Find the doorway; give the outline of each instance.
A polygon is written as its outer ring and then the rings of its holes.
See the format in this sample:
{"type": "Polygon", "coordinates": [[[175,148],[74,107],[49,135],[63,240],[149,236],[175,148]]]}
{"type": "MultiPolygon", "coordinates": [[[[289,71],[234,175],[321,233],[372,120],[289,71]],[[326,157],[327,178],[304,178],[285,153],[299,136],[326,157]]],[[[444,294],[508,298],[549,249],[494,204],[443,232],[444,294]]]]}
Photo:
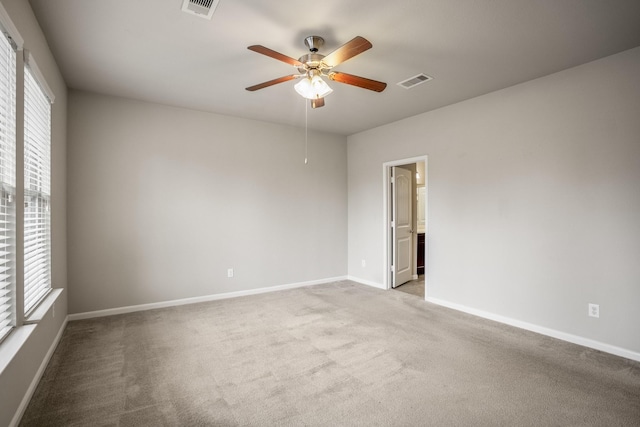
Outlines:
{"type": "Polygon", "coordinates": [[[411,294],[426,298],[428,282],[428,269],[427,265],[428,255],[427,220],[427,155],[383,163],[383,247],[384,271],[383,278],[385,289],[395,288],[411,294]],[[402,193],[407,190],[402,182],[408,176],[406,170],[411,171],[411,188],[410,193],[412,221],[408,228],[401,223],[408,221],[403,210],[398,211],[398,200],[396,196],[400,195],[400,204],[403,205],[402,193]],[[406,259],[402,258],[403,250],[406,254],[407,236],[407,229],[410,236],[411,248],[410,273],[407,277],[407,270],[406,259]]]}

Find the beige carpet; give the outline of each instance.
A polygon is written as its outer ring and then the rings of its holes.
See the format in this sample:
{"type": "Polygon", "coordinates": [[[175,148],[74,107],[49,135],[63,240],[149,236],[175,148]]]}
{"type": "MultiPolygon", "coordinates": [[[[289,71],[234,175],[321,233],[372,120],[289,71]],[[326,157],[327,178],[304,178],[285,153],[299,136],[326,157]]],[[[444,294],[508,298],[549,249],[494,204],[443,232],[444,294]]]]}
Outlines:
{"type": "Polygon", "coordinates": [[[383,291],[350,282],[335,283],[247,297],[87,320],[70,322],[22,420],[24,426],[192,426],[276,425],[445,426],[625,426],[640,425],[640,364],[435,306],[401,292],[383,291]]]}

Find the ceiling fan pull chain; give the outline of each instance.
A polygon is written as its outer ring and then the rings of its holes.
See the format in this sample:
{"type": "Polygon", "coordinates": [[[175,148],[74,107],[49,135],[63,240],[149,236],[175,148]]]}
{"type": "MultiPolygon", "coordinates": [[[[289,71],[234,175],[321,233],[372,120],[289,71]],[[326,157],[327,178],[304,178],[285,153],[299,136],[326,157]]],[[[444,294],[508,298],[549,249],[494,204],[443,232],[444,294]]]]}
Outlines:
{"type": "Polygon", "coordinates": [[[305,151],[305,155],[304,164],[307,165],[308,163],[308,104],[305,99],[305,151]]]}

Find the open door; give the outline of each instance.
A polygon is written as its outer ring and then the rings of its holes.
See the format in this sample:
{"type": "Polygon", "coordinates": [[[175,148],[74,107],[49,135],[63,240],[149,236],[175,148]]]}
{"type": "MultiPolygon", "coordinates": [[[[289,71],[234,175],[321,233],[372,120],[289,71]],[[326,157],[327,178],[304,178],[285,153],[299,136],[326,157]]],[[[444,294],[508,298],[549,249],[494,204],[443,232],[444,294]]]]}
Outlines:
{"type": "Polygon", "coordinates": [[[392,287],[394,288],[413,279],[412,278],[413,241],[412,236],[413,232],[412,203],[413,199],[412,194],[412,184],[413,174],[410,170],[399,167],[392,167],[392,212],[391,227],[393,260],[392,271],[392,287]]]}

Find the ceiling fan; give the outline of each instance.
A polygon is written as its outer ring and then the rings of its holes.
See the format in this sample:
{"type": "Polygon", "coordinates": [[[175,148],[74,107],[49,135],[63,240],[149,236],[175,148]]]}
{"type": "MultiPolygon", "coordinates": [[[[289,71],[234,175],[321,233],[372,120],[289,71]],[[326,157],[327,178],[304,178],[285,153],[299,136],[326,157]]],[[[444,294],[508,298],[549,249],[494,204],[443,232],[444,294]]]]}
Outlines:
{"type": "Polygon", "coordinates": [[[304,42],[311,52],[296,59],[290,57],[260,45],[251,45],[248,49],[294,66],[298,69],[299,73],[285,76],[245,88],[249,91],[254,91],[295,79],[301,79],[294,87],[300,95],[310,100],[312,108],[318,108],[324,106],[324,97],[333,91],[321,77],[327,77],[331,80],[378,92],[382,92],[386,87],[386,83],[332,70],[335,66],[371,48],[372,44],[363,37],[358,36],[327,55],[316,53],[324,44],[324,38],[317,36],[307,36],[304,42]]]}

